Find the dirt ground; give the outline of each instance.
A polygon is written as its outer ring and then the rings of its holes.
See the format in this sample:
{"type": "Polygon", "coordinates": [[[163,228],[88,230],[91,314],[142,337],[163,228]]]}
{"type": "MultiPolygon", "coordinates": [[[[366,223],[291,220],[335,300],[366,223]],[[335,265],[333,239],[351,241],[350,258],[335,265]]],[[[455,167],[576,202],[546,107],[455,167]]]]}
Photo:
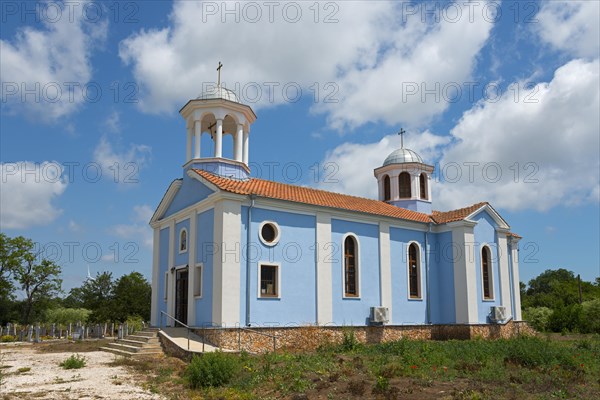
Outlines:
{"type": "Polygon", "coordinates": [[[23,399],[134,399],[163,399],[159,395],[151,393],[136,385],[130,373],[123,366],[113,366],[109,365],[117,356],[106,352],[98,351],[89,351],[78,353],[86,358],[86,366],[80,369],[65,370],[58,364],[75,353],[71,351],[49,352],[41,352],[33,345],[0,345],[0,366],[2,374],[0,385],[0,395],[2,400],[23,399]]]}

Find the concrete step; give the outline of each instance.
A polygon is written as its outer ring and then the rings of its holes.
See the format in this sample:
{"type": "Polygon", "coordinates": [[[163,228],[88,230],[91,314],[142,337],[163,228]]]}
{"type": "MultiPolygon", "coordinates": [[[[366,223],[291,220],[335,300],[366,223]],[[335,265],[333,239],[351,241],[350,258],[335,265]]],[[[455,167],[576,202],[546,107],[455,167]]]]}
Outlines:
{"type": "Polygon", "coordinates": [[[137,353],[142,348],[138,347],[129,345],[118,342],[111,342],[109,343],[108,343],[107,347],[124,351],[127,351],[131,353],[137,353]]]}
{"type": "Polygon", "coordinates": [[[131,340],[134,340],[147,343],[152,341],[154,340],[158,340],[158,337],[156,336],[147,336],[139,335],[136,333],[137,334],[125,336],[127,337],[124,338],[131,340]]]}
{"type": "Polygon", "coordinates": [[[157,332],[151,331],[138,331],[133,334],[133,335],[147,337],[155,337],[157,334],[157,332]]]}
{"type": "Polygon", "coordinates": [[[120,343],[132,346],[139,347],[144,347],[144,346],[149,344],[148,342],[135,340],[126,338],[125,339],[121,339],[117,340],[117,343],[120,343]]]}
{"type": "Polygon", "coordinates": [[[128,357],[130,357],[136,354],[137,353],[133,353],[119,349],[110,347],[101,347],[100,349],[103,351],[109,352],[118,355],[128,357]]]}
{"type": "Polygon", "coordinates": [[[143,329],[143,331],[148,332],[157,332],[161,329],[157,328],[151,327],[147,327],[143,329]]]}

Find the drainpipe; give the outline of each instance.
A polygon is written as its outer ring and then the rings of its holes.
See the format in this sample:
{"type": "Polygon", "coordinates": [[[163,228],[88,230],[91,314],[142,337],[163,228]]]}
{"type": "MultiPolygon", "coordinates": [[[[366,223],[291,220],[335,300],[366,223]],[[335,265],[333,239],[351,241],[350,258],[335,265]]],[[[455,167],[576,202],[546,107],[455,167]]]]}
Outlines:
{"type": "Polygon", "coordinates": [[[247,224],[247,234],[246,257],[246,326],[250,326],[250,286],[251,280],[250,276],[251,268],[250,252],[251,228],[251,220],[252,208],[254,207],[255,201],[256,196],[252,194],[250,196],[251,203],[248,209],[247,224]]]}
{"type": "Polygon", "coordinates": [[[426,275],[426,323],[431,325],[430,296],[430,290],[429,267],[429,257],[428,240],[428,236],[431,231],[432,222],[428,222],[428,229],[425,233],[425,253],[426,275]]]}

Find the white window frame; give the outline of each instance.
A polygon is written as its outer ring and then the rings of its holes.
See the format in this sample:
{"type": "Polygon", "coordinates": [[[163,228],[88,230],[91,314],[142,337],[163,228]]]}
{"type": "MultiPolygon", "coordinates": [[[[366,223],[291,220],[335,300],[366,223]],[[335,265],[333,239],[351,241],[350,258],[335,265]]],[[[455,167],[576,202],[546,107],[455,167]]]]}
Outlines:
{"type": "Polygon", "coordinates": [[[187,253],[187,252],[189,248],[189,235],[188,230],[184,227],[180,229],[179,233],[178,246],[178,250],[179,254],[182,254],[187,253]],[[186,240],[186,246],[185,250],[181,250],[181,239],[183,232],[185,232],[186,240]]]}
{"type": "Polygon", "coordinates": [[[410,301],[423,301],[424,297],[423,295],[422,270],[422,251],[420,243],[416,241],[409,241],[406,246],[406,264],[405,271],[406,269],[407,287],[407,299],[410,301]],[[410,292],[410,259],[409,252],[411,244],[415,244],[417,248],[417,274],[418,272],[417,280],[417,284],[419,292],[418,297],[411,297],[410,292]]]}
{"type": "Polygon", "coordinates": [[[360,242],[358,238],[358,235],[352,232],[347,232],[342,239],[341,250],[342,248],[341,257],[342,291],[342,298],[352,300],[360,300],[362,291],[361,273],[360,252],[360,242]],[[346,296],[346,292],[345,289],[346,285],[345,274],[345,241],[348,236],[352,236],[355,241],[356,245],[356,256],[355,254],[356,261],[357,287],[358,285],[357,295],[353,296],[346,296]]]}
{"type": "Polygon", "coordinates": [[[261,242],[266,246],[272,247],[273,246],[277,245],[280,239],[281,230],[279,225],[274,221],[268,220],[264,220],[260,225],[258,231],[258,235],[261,242]],[[263,227],[268,224],[270,224],[274,227],[275,231],[275,237],[273,241],[271,242],[266,241],[262,236],[262,231],[263,227]]]}
{"type": "Polygon", "coordinates": [[[258,268],[257,275],[258,279],[257,292],[257,298],[262,300],[281,299],[281,291],[282,287],[281,280],[281,264],[277,262],[260,261],[258,264],[258,268]],[[261,292],[261,284],[262,266],[275,266],[277,269],[276,296],[263,296],[261,292]]]}
{"type": "Polygon", "coordinates": [[[494,268],[493,255],[491,247],[488,243],[482,243],[480,250],[479,258],[480,256],[480,271],[481,293],[481,300],[485,302],[495,302],[495,295],[494,284],[495,280],[494,275],[494,268]],[[491,296],[489,298],[485,298],[484,291],[483,268],[483,252],[484,248],[487,248],[489,257],[488,263],[489,273],[488,271],[489,277],[490,292],[491,296]]]}
{"type": "Polygon", "coordinates": [[[203,295],[203,283],[204,281],[203,276],[204,268],[203,263],[196,263],[194,273],[193,292],[193,296],[197,299],[201,299],[203,295]]]}

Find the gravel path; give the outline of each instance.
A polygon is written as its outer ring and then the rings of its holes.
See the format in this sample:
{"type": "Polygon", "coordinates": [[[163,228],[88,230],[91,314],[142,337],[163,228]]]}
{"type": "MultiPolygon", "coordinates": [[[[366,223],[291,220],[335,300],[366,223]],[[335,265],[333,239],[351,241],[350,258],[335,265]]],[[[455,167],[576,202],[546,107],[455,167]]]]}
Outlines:
{"type": "Polygon", "coordinates": [[[5,399],[122,399],[162,399],[160,395],[153,394],[137,386],[133,379],[125,368],[117,366],[108,366],[117,357],[109,353],[97,351],[82,353],[86,360],[86,366],[80,369],[65,370],[57,365],[73,354],[69,352],[55,353],[38,353],[30,346],[0,346],[0,365],[3,377],[0,387],[0,394],[5,399]],[[24,368],[31,368],[27,372],[24,368]]]}

